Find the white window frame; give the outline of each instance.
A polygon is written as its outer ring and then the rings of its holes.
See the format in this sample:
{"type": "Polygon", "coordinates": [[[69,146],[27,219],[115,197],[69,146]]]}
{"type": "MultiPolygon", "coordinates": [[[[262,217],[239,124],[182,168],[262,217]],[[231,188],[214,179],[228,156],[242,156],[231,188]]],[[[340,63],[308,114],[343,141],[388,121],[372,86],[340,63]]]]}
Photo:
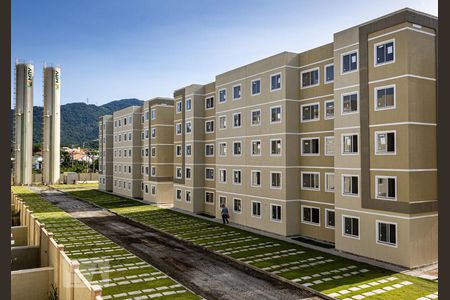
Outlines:
{"type": "Polygon", "coordinates": [[[282,212],[282,207],[283,209],[282,205],[271,203],[270,204],[270,221],[278,223],[282,223],[282,217],[283,213],[282,212]],[[272,215],[273,211],[272,210],[274,206],[280,207],[280,219],[274,219],[273,217],[273,213],[272,215]]]}
{"type": "Polygon", "coordinates": [[[243,150],[243,144],[241,140],[237,140],[232,142],[232,156],[238,157],[242,156],[243,150]],[[235,145],[236,143],[240,143],[241,147],[239,148],[241,149],[240,154],[235,154],[234,148],[235,150],[235,145]]]}
{"type": "Polygon", "coordinates": [[[227,146],[227,142],[220,142],[218,145],[217,149],[218,153],[218,156],[221,157],[227,157],[228,148],[227,146]],[[221,149],[221,145],[225,145],[225,154],[223,155],[220,153],[221,149]]]}
{"type": "Polygon", "coordinates": [[[228,175],[227,169],[224,169],[222,168],[217,171],[219,171],[218,174],[217,181],[220,183],[227,183],[227,179],[228,175]],[[221,175],[222,171],[225,171],[225,175],[226,175],[224,179],[226,180],[223,181],[221,180],[222,176],[221,175]]]}
{"type": "Polygon", "coordinates": [[[211,134],[215,132],[214,120],[207,120],[209,121],[205,121],[204,125],[205,127],[205,134],[211,134]],[[211,123],[212,121],[213,130],[211,131],[207,131],[207,123],[211,123]]]}
{"type": "Polygon", "coordinates": [[[227,129],[227,115],[221,115],[219,116],[218,117],[218,124],[219,126],[218,125],[219,130],[223,130],[227,129]],[[221,125],[221,121],[219,121],[223,118],[225,120],[224,125],[225,125],[222,129],[221,125]]]}
{"type": "Polygon", "coordinates": [[[156,139],[156,128],[151,128],[151,136],[150,134],[151,138],[152,139],[156,139]],[[154,135],[153,133],[154,131],[154,135]]]}
{"type": "Polygon", "coordinates": [[[250,152],[251,156],[258,157],[262,155],[262,145],[261,140],[251,140],[250,143],[250,152]],[[253,143],[255,142],[259,142],[260,148],[260,153],[258,154],[254,154],[253,151],[253,143]]]}
{"type": "Polygon", "coordinates": [[[209,144],[205,144],[204,153],[205,153],[205,157],[212,157],[216,156],[214,154],[215,150],[214,147],[215,149],[215,144],[207,143],[209,144]],[[207,151],[206,151],[208,146],[212,146],[213,148],[212,154],[207,155],[207,151]]]}
{"type": "Polygon", "coordinates": [[[182,179],[183,175],[182,172],[183,174],[182,169],[182,167],[177,166],[175,169],[175,178],[178,179],[182,179]],[[178,176],[178,170],[180,170],[180,172],[181,176],[178,176]]]}
{"type": "Polygon", "coordinates": [[[396,43],[395,38],[391,38],[391,39],[386,40],[376,43],[374,43],[373,48],[373,57],[374,67],[378,67],[394,63],[396,62],[396,43]],[[377,63],[377,46],[388,43],[390,42],[393,42],[393,60],[391,61],[379,63],[377,63]]]}
{"type": "Polygon", "coordinates": [[[156,157],[157,155],[156,150],[157,152],[156,147],[151,147],[150,152],[151,157],[156,157]],[[154,153],[154,155],[152,154],[154,153]],[[154,149],[154,152],[153,151],[154,149]]]}
{"type": "Polygon", "coordinates": [[[325,65],[324,64],[323,70],[324,70],[323,74],[324,78],[324,84],[329,84],[334,82],[334,70],[335,72],[334,67],[334,63],[330,63],[325,65]],[[327,67],[330,67],[328,66],[333,66],[333,79],[328,81],[327,80],[326,75],[326,71],[327,67]]]}
{"type": "Polygon", "coordinates": [[[191,157],[192,155],[192,145],[190,144],[185,144],[185,156],[187,157],[191,157]],[[191,149],[191,150],[189,153],[187,150],[189,146],[191,149]]]}
{"type": "Polygon", "coordinates": [[[151,185],[150,188],[150,194],[154,196],[156,195],[156,185],[151,185]],[[153,191],[153,187],[154,189],[154,194],[153,191]]]}
{"type": "Polygon", "coordinates": [[[306,123],[311,122],[320,121],[320,102],[314,102],[312,103],[302,104],[300,107],[300,122],[302,123],[306,123]],[[318,117],[317,119],[303,120],[303,107],[308,106],[312,106],[314,105],[318,105],[318,117]]]}
{"type": "Polygon", "coordinates": [[[333,136],[325,136],[324,139],[324,156],[334,156],[335,154],[336,142],[334,134],[333,136]],[[329,140],[332,139],[333,141],[333,147],[334,145],[333,153],[331,154],[327,154],[327,140],[329,140]]]}
{"type": "Polygon", "coordinates": [[[206,167],[205,168],[205,172],[204,177],[206,181],[215,181],[215,176],[214,172],[215,174],[215,170],[214,168],[206,167]],[[212,170],[213,172],[213,178],[207,178],[207,170],[212,170]]]}
{"type": "Polygon", "coordinates": [[[336,223],[336,213],[334,209],[326,208],[325,209],[325,228],[331,229],[335,229],[336,223]],[[335,216],[335,225],[333,226],[329,226],[328,223],[329,219],[327,218],[329,218],[328,213],[329,211],[334,212],[335,216]]]}
{"type": "Polygon", "coordinates": [[[348,238],[357,239],[355,240],[360,240],[361,234],[361,224],[360,217],[348,215],[342,215],[342,229],[342,236],[348,238]],[[358,219],[358,236],[350,235],[345,233],[345,218],[351,218],[358,219]]]}
{"type": "Polygon", "coordinates": [[[153,177],[156,177],[156,167],[152,166],[150,171],[150,175],[153,177]]]}
{"type": "Polygon", "coordinates": [[[182,112],[182,101],[180,100],[178,101],[176,101],[176,108],[175,106],[176,110],[176,114],[178,114],[182,112]],[[180,109],[177,108],[180,107],[180,109]]]}
{"type": "Polygon", "coordinates": [[[320,227],[321,225],[321,209],[322,208],[313,206],[307,205],[301,205],[301,223],[304,224],[320,227]],[[304,208],[310,208],[311,210],[311,219],[312,221],[312,209],[318,209],[319,211],[319,223],[315,223],[311,221],[306,221],[304,219],[304,208]]]}
{"type": "Polygon", "coordinates": [[[176,135],[182,135],[183,130],[182,127],[182,123],[176,123],[175,126],[175,131],[176,135]],[[180,131],[178,134],[178,125],[180,127],[180,131]]]}
{"type": "Polygon", "coordinates": [[[394,222],[386,221],[377,219],[375,223],[376,223],[376,234],[375,238],[376,244],[396,248],[398,248],[399,239],[398,232],[398,223],[394,222]],[[394,244],[388,242],[380,241],[379,238],[379,224],[381,223],[391,225],[395,225],[395,233],[396,243],[394,244]]]}
{"type": "Polygon", "coordinates": [[[231,177],[233,177],[232,184],[235,185],[242,185],[243,174],[242,169],[233,169],[232,172],[233,172],[233,176],[231,177]],[[235,179],[235,175],[234,177],[235,173],[234,175],[235,172],[240,172],[240,183],[236,183],[234,179],[235,179]]]}
{"type": "Polygon", "coordinates": [[[321,81],[320,78],[320,67],[314,67],[300,72],[300,89],[306,89],[314,87],[319,86],[321,81]],[[304,73],[308,73],[314,71],[317,70],[318,72],[318,83],[311,85],[309,85],[305,87],[303,85],[303,75],[304,73]]]}
{"type": "Polygon", "coordinates": [[[397,139],[396,130],[387,130],[383,131],[375,131],[374,134],[374,151],[375,155],[379,156],[392,155],[397,155],[397,139]],[[394,135],[394,145],[395,151],[393,152],[378,152],[378,134],[387,134],[389,133],[393,133],[394,135]]]}
{"type": "Polygon", "coordinates": [[[226,88],[221,88],[223,89],[219,89],[218,92],[217,99],[218,97],[218,103],[221,104],[226,103],[227,101],[227,92],[226,88]],[[224,99],[226,100],[222,101],[221,102],[220,96],[222,91],[225,91],[224,95],[224,99]]]}
{"type": "Polygon", "coordinates": [[[375,178],[375,199],[379,200],[392,201],[397,201],[398,195],[398,183],[397,176],[378,175],[376,175],[375,178]],[[395,181],[395,198],[383,197],[378,196],[378,179],[394,179],[395,181]]]}
{"type": "Polygon", "coordinates": [[[282,156],[283,152],[283,142],[281,138],[277,138],[275,139],[271,139],[269,140],[270,146],[269,148],[270,152],[270,156],[274,157],[278,157],[282,156]],[[274,141],[280,141],[280,153],[278,154],[272,154],[272,142],[274,141]]]}
{"type": "Polygon", "coordinates": [[[357,72],[359,71],[359,51],[358,49],[354,49],[340,54],[340,75],[345,75],[357,72]],[[352,54],[352,53],[356,53],[356,69],[354,70],[343,72],[343,58],[344,56],[352,54]]]}
{"type": "Polygon", "coordinates": [[[304,137],[306,138],[301,138],[300,143],[301,149],[300,155],[303,156],[320,156],[320,137],[304,137]],[[307,153],[305,154],[303,150],[304,150],[303,141],[306,140],[313,140],[316,139],[318,140],[318,153],[307,153]]]}
{"type": "Polygon", "coordinates": [[[270,77],[270,92],[278,91],[282,89],[282,73],[280,72],[276,72],[278,73],[271,74],[270,77]],[[280,76],[280,87],[275,89],[272,88],[272,78],[276,76],[280,75],[278,76],[280,76]]]}
{"type": "Polygon", "coordinates": [[[324,120],[333,120],[335,117],[336,110],[335,103],[334,99],[332,99],[324,101],[324,120]],[[334,105],[334,110],[333,117],[327,117],[327,103],[331,103],[332,101],[334,105]]]}
{"type": "Polygon", "coordinates": [[[261,78],[258,78],[251,80],[250,87],[250,95],[252,96],[256,96],[261,95],[262,87],[262,83],[261,78]],[[259,87],[260,87],[259,89],[259,93],[255,93],[254,95],[253,91],[252,86],[253,88],[253,82],[255,82],[258,81],[260,82],[259,87]]]}
{"type": "Polygon", "coordinates": [[[328,182],[329,180],[327,175],[333,175],[335,179],[335,173],[330,172],[326,172],[324,173],[325,183],[325,189],[324,187],[325,192],[327,192],[334,193],[336,189],[335,180],[334,183],[334,190],[329,190],[328,187],[328,182]]]}
{"type": "Polygon", "coordinates": [[[282,105],[274,105],[276,106],[271,106],[269,110],[269,118],[270,124],[278,124],[282,123],[282,118],[283,120],[282,114],[283,112],[282,105]],[[274,109],[275,108],[279,108],[280,110],[280,120],[276,121],[272,121],[272,109],[274,109]]]}
{"type": "Polygon", "coordinates": [[[251,187],[257,187],[257,188],[261,187],[262,184],[261,183],[262,174],[261,170],[251,170],[251,187]],[[259,173],[260,175],[260,184],[258,185],[254,185],[253,182],[253,174],[255,173],[259,173]]]}
{"type": "Polygon", "coordinates": [[[262,219],[262,202],[260,201],[255,200],[251,200],[251,217],[255,218],[262,219]],[[259,215],[255,215],[253,212],[253,204],[255,203],[259,203],[260,207],[259,211],[260,213],[259,215]]]}
{"type": "MultiPolygon", "coordinates": [[[[359,91],[351,91],[353,92],[342,93],[340,96],[341,115],[345,116],[347,115],[358,114],[359,112],[360,106],[360,102],[359,91]],[[348,112],[344,112],[344,106],[343,104],[344,96],[352,95],[355,94],[356,94],[357,100],[357,110],[355,111],[348,112]]],[[[336,110],[336,106],[335,109],[336,110]]],[[[334,112],[336,113],[336,111],[334,112]]]]}
{"type": "Polygon", "coordinates": [[[396,93],[397,89],[396,88],[396,84],[389,84],[389,85],[374,87],[373,98],[374,107],[374,111],[382,111],[395,109],[397,108],[396,105],[397,101],[396,100],[396,93]],[[393,88],[393,93],[394,105],[391,107],[380,107],[382,108],[377,107],[377,94],[378,90],[386,89],[389,88],[393,88]]]}
{"type": "Polygon", "coordinates": [[[239,84],[233,85],[232,88],[232,100],[234,101],[242,99],[242,85],[240,82],[239,84]],[[234,88],[239,86],[239,98],[235,98],[234,95],[234,88]]]}
{"type": "Polygon", "coordinates": [[[205,191],[204,196],[205,194],[204,198],[205,204],[210,205],[214,205],[215,199],[214,195],[215,193],[211,191],[205,191]],[[212,202],[208,202],[206,201],[207,197],[207,193],[208,193],[212,194],[213,200],[212,202]]]}
{"type": "Polygon", "coordinates": [[[186,121],[185,124],[185,130],[186,134],[192,134],[192,121],[186,121]],[[188,131],[188,124],[190,124],[190,131],[188,131]]]}
{"type": "Polygon", "coordinates": [[[227,205],[227,196],[225,195],[219,195],[218,198],[219,202],[218,200],[217,203],[219,207],[220,210],[221,198],[224,198],[225,199],[224,204],[226,207],[227,205]]]}
{"type": "Polygon", "coordinates": [[[233,124],[232,128],[241,128],[242,126],[243,121],[242,117],[242,113],[240,112],[235,112],[237,113],[233,113],[232,126],[233,124]],[[235,126],[235,122],[234,121],[235,119],[235,115],[240,115],[240,124],[239,126],[235,126]]]}
{"type": "Polygon", "coordinates": [[[238,214],[242,214],[243,206],[242,200],[241,198],[237,198],[233,197],[233,204],[232,202],[233,208],[233,213],[238,214]],[[235,200],[239,200],[240,202],[240,211],[236,211],[235,208],[235,200]]]}
{"type": "Polygon", "coordinates": [[[270,171],[270,178],[269,176],[270,182],[269,180],[270,184],[270,189],[281,189],[283,188],[283,184],[282,173],[281,171],[270,171]],[[280,186],[278,187],[273,186],[272,183],[272,174],[280,174],[280,186]]]}
{"type": "Polygon", "coordinates": [[[204,103],[205,107],[205,110],[210,110],[214,109],[214,96],[209,96],[211,97],[206,97],[205,100],[205,105],[204,103]],[[208,99],[211,99],[212,97],[212,107],[209,107],[208,109],[207,105],[208,99]]]}
{"type": "Polygon", "coordinates": [[[360,140],[359,133],[354,132],[352,133],[343,133],[342,132],[340,141],[341,147],[341,155],[346,156],[352,156],[359,155],[360,151],[360,140]],[[345,153],[344,150],[344,137],[349,136],[353,136],[356,135],[357,137],[357,152],[345,153]]]}
{"type": "MultiPolygon", "coordinates": [[[[353,197],[358,198],[360,195],[360,179],[358,174],[341,174],[341,195],[345,197],[353,197]],[[344,178],[347,177],[357,177],[358,179],[358,194],[345,194],[344,191],[344,178]]],[[[335,187],[336,189],[336,186],[335,187]]]]}
{"type": "Polygon", "coordinates": [[[183,191],[180,189],[175,189],[175,200],[178,201],[182,201],[183,195],[183,191]],[[178,200],[178,190],[180,193],[180,197],[178,200]]]}
{"type": "Polygon", "coordinates": [[[185,111],[188,112],[192,110],[192,102],[191,98],[187,98],[186,100],[185,98],[185,111]],[[190,104],[190,108],[188,109],[187,107],[189,106],[186,105],[189,100],[190,104]]]}
{"type": "Polygon", "coordinates": [[[184,199],[186,203],[192,203],[192,191],[190,190],[185,190],[185,195],[184,199]],[[188,202],[187,200],[187,196],[188,192],[190,196],[190,200],[188,202]]]}
{"type": "Polygon", "coordinates": [[[156,118],[156,109],[151,109],[151,120],[155,120],[156,118]]]}
{"type": "Polygon", "coordinates": [[[255,109],[250,111],[250,126],[261,126],[262,118],[262,114],[261,109],[255,109]],[[260,119],[259,123],[255,124],[253,124],[253,114],[254,112],[258,112],[259,110],[260,119]]]}
{"type": "Polygon", "coordinates": [[[321,180],[320,176],[320,172],[310,171],[301,171],[301,182],[300,186],[301,190],[314,191],[320,191],[321,186],[320,183],[321,180]],[[303,184],[303,178],[305,174],[309,174],[318,175],[318,188],[314,188],[304,187],[303,184]]]}
{"type": "Polygon", "coordinates": [[[175,146],[176,150],[175,148],[175,153],[176,157],[181,157],[183,155],[182,146],[181,144],[176,144],[175,146]],[[178,154],[178,149],[180,149],[180,154],[178,154]]]}
{"type": "Polygon", "coordinates": [[[190,167],[185,167],[185,179],[188,180],[192,180],[192,168],[190,167]],[[187,173],[188,168],[190,171],[190,175],[191,176],[187,177],[188,171],[187,173]]]}

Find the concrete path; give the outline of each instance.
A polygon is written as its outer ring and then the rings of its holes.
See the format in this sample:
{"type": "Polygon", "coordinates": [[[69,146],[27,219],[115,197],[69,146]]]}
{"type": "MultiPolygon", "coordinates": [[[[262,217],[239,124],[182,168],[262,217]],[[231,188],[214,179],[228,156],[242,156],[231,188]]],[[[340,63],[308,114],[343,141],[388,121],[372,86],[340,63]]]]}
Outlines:
{"type": "Polygon", "coordinates": [[[250,269],[246,270],[236,267],[227,260],[195,247],[189,247],[175,238],[167,236],[142,225],[72,197],[59,191],[47,189],[40,187],[31,188],[47,200],[73,216],[134,254],[173,278],[199,295],[207,299],[320,299],[307,291],[299,289],[250,269]]]}

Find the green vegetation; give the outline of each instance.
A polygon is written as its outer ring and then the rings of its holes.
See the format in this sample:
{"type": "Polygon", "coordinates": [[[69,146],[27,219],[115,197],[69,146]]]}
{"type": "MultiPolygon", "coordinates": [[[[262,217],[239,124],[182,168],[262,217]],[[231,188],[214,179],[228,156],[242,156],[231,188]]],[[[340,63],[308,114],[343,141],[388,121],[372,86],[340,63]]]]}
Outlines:
{"type": "Polygon", "coordinates": [[[102,293],[103,299],[127,299],[139,296],[163,294],[157,299],[198,299],[200,298],[147,263],[116,244],[110,240],[45,200],[25,187],[12,187],[12,191],[25,201],[39,221],[44,224],[46,229],[54,234],[54,239],[60,244],[64,244],[64,250],[70,259],[79,261],[81,272],[89,282],[102,286],[102,293]]]}
{"type": "Polygon", "coordinates": [[[177,212],[169,209],[164,209],[151,205],[98,191],[96,185],[59,185],[55,187],[76,197],[90,202],[114,212],[170,234],[176,237],[207,248],[275,274],[322,292],[338,299],[359,299],[359,295],[366,299],[414,299],[436,293],[438,288],[437,282],[410,276],[314,250],[290,243],[271,238],[177,212]]]}

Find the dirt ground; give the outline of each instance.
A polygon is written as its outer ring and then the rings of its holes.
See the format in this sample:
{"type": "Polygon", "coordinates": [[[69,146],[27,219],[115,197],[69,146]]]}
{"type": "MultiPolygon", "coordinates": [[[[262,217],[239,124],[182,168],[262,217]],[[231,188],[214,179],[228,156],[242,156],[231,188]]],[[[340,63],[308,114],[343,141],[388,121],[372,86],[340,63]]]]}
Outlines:
{"type": "Polygon", "coordinates": [[[321,299],[308,292],[250,269],[245,270],[237,267],[229,261],[197,247],[188,246],[181,241],[124,218],[55,190],[46,190],[35,187],[33,189],[50,202],[56,205],[95,230],[109,238],[132,253],[164,272],[199,295],[207,299],[321,299]]]}

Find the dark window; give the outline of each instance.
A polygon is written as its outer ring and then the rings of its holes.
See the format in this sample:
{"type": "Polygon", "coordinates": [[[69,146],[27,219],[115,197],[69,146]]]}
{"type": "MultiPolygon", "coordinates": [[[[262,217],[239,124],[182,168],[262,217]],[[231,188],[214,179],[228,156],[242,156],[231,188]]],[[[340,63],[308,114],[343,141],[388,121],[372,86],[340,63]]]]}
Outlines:
{"type": "Polygon", "coordinates": [[[359,219],[355,218],[348,217],[344,217],[344,234],[347,235],[357,237],[359,237],[359,219]]]}
{"type": "Polygon", "coordinates": [[[334,79],[334,65],[330,65],[325,67],[325,81],[328,82],[333,81],[334,79]]]}
{"type": "Polygon", "coordinates": [[[394,60],[394,42],[392,41],[376,46],[376,64],[380,64],[392,61],[394,60]]]}
{"type": "Polygon", "coordinates": [[[306,87],[318,84],[319,82],[319,71],[318,69],[302,73],[302,87],[306,87]]]}
{"type": "Polygon", "coordinates": [[[396,224],[380,223],[382,222],[378,223],[378,242],[394,245],[396,245],[396,224]]]}
{"type": "Polygon", "coordinates": [[[394,87],[391,87],[387,88],[378,89],[376,97],[377,95],[376,103],[377,109],[390,108],[391,108],[395,106],[394,95],[394,87]]]}
{"type": "Polygon", "coordinates": [[[350,53],[343,56],[342,63],[342,71],[343,73],[355,70],[357,69],[357,53],[355,52],[351,53],[350,53]]]}

